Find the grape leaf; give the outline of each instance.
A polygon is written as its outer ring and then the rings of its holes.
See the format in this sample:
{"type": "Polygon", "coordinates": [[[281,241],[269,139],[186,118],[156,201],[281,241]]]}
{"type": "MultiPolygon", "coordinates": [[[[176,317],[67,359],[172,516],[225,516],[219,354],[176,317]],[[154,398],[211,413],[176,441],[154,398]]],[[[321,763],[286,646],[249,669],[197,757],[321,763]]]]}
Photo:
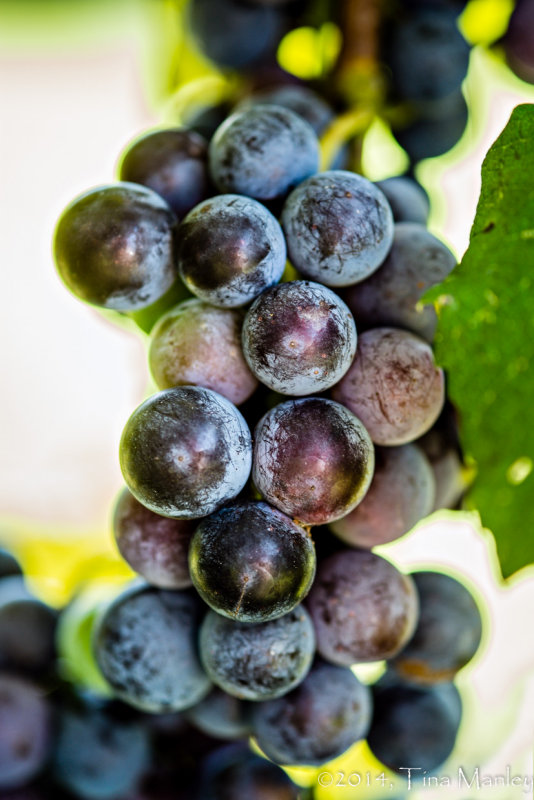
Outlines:
{"type": "Polygon", "coordinates": [[[504,577],[534,561],[534,363],[534,105],[522,105],[515,108],[506,127],[487,154],[482,167],[482,187],[468,248],[461,263],[444,283],[430,292],[425,299],[437,300],[440,319],[436,342],[437,361],[447,370],[449,395],[460,412],[460,435],[466,456],[475,462],[478,474],[466,499],[466,505],[479,511],[484,525],[494,532],[504,577]]]}

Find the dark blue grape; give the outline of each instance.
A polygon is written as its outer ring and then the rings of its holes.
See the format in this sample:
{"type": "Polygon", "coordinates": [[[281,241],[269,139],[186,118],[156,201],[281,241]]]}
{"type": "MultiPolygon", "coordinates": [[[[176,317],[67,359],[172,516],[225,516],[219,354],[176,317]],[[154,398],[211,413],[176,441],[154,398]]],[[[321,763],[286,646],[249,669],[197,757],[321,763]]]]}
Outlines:
{"type": "Polygon", "coordinates": [[[300,522],[314,525],[326,523],[345,516],[361,501],[371,482],[374,466],[374,452],[368,433],[358,418],[337,403],[323,398],[303,398],[278,405],[261,419],[256,428],[253,471],[254,484],[266,500],[300,522]]]}
{"type": "Polygon", "coordinates": [[[455,10],[446,8],[431,8],[425,7],[416,10],[404,19],[396,20],[391,29],[391,34],[387,55],[387,60],[391,68],[394,88],[402,98],[417,102],[440,99],[458,90],[467,73],[469,61],[470,47],[460,32],[457,23],[457,14],[455,10]]]}
{"type": "Polygon", "coordinates": [[[135,791],[139,782],[150,762],[150,747],[147,729],[138,721],[116,719],[110,708],[101,703],[79,701],[71,707],[64,707],[60,713],[53,760],[53,773],[56,780],[63,786],[85,800],[115,800],[135,791]]]}
{"type": "Polygon", "coordinates": [[[445,397],[443,371],[435,365],[432,349],[428,343],[414,334],[400,329],[384,327],[367,330],[359,336],[357,354],[350,369],[332,391],[334,399],[348,408],[361,419],[375,444],[390,446],[404,444],[412,441],[428,431],[437,419],[442,409],[445,397]]]}
{"type": "Polygon", "coordinates": [[[5,577],[17,575],[22,575],[22,569],[16,558],[11,553],[0,547],[0,579],[5,577]]]}
{"type": "Polygon", "coordinates": [[[241,0],[192,0],[189,10],[189,21],[195,41],[202,52],[219,66],[239,69],[256,63],[275,50],[282,31],[281,19],[276,10],[261,5],[255,7],[241,0]]]}
{"type": "Polygon", "coordinates": [[[396,176],[375,182],[385,195],[392,210],[394,222],[411,222],[426,225],[428,219],[430,207],[428,196],[422,186],[413,179],[407,176],[396,176]]]}
{"type": "Polygon", "coordinates": [[[237,111],[256,105],[272,105],[281,106],[290,110],[302,117],[313,129],[317,135],[321,134],[334,117],[334,111],[326,101],[316,92],[304,85],[288,84],[283,84],[254,92],[239,105],[237,111]]]}
{"type": "Polygon", "coordinates": [[[388,679],[374,686],[374,715],[368,738],[368,744],[374,755],[389,768],[407,777],[406,767],[413,768],[412,780],[422,776],[424,771],[434,771],[447,759],[453,749],[461,718],[461,702],[457,691],[453,684],[444,684],[438,687],[421,688],[388,679]]]}
{"type": "Polygon", "coordinates": [[[213,391],[197,387],[188,386],[165,390],[151,397],[136,409],[126,424],[120,444],[120,458],[123,475],[130,491],[145,506],[156,513],[180,519],[198,518],[210,514],[239,493],[248,479],[251,466],[251,439],[249,430],[242,416],[228,400],[213,391]]]}
{"type": "Polygon", "coordinates": [[[173,253],[173,227],[176,221],[173,213],[165,201],[150,189],[135,184],[123,183],[94,189],[76,198],[64,211],[56,228],[54,244],[55,259],[60,276],[70,290],[81,299],[98,306],[128,312],[147,307],[159,299],[170,289],[176,278],[173,253]]]}
{"type": "Polygon", "coordinates": [[[219,392],[237,406],[247,400],[259,384],[245,361],[241,345],[242,311],[216,308],[198,299],[193,299],[178,305],[163,316],[152,333],[149,355],[150,370],[159,389],[180,385],[198,385],[219,392]]]}
{"type": "Polygon", "coordinates": [[[128,490],[124,489],[120,496],[116,505],[113,520],[113,532],[120,553],[133,570],[141,575],[151,584],[163,589],[181,589],[192,585],[188,565],[188,554],[189,546],[196,524],[189,520],[176,520],[161,516],[143,506],[128,490]]]}
{"type": "Polygon", "coordinates": [[[388,561],[366,550],[341,550],[319,564],[315,581],[306,603],[312,617],[316,634],[318,652],[329,662],[343,666],[392,658],[407,644],[415,629],[418,613],[417,595],[413,580],[400,572],[388,561]]]}
{"type": "Polygon", "coordinates": [[[178,264],[182,278],[189,289],[200,298],[213,305],[232,308],[247,304],[265,289],[279,281],[285,268],[286,248],[282,231],[278,222],[264,206],[250,198],[230,194],[217,196],[202,203],[186,216],[179,229],[178,264]]]}
{"type": "Polygon", "coordinates": [[[253,731],[259,746],[266,755],[276,762],[287,765],[319,765],[339,756],[356,742],[366,736],[371,721],[372,703],[370,690],[365,685],[361,684],[350,670],[322,662],[318,660],[302,683],[290,693],[281,698],[262,703],[255,707],[253,718],[253,731]]]}
{"type": "Polygon", "coordinates": [[[220,614],[244,622],[258,622],[281,617],[300,603],[309,590],[314,577],[316,560],[313,543],[308,533],[279,511],[263,503],[250,502],[225,508],[201,522],[192,540],[189,557],[191,577],[196,588],[204,601],[220,614]]]}
{"type": "Polygon", "coordinates": [[[437,324],[437,317],[433,304],[422,305],[419,300],[429,288],[442,282],[456,265],[456,258],[448,248],[421,224],[406,222],[395,225],[393,244],[386,259],[379,269],[364,281],[346,290],[343,296],[361,327],[391,326],[408,329],[432,342],[437,324]]]}
{"type": "Polygon", "coordinates": [[[201,612],[199,602],[194,594],[187,591],[169,592],[142,585],[133,585],[122,593],[107,609],[98,623],[94,637],[94,651],[97,663],[116,696],[136,708],[155,713],[178,711],[193,705],[205,697],[210,688],[210,681],[203,671],[197,658],[196,643],[201,612]]]}
{"type": "Polygon", "coordinates": [[[187,711],[187,719],[196,727],[207,735],[222,739],[246,739],[251,733],[251,708],[249,704],[219,689],[215,688],[206,698],[187,711]]]}
{"type": "Polygon", "coordinates": [[[534,2],[530,0],[517,0],[515,7],[509,21],[508,28],[503,40],[508,65],[519,78],[530,83],[534,83],[534,2]]]}
{"type": "Polygon", "coordinates": [[[409,444],[399,447],[375,448],[375,470],[371,485],[362,502],[344,518],[331,523],[330,527],[343,541],[352,546],[370,549],[397,539],[412,529],[416,523],[433,511],[436,486],[433,470],[423,451],[415,445],[409,444]]]}
{"type": "Polygon", "coordinates": [[[209,141],[217,129],[224,121],[230,112],[232,110],[226,102],[222,102],[212,106],[201,105],[199,106],[195,104],[185,109],[182,116],[188,128],[200,134],[205,139],[209,141]]]}
{"type": "Polygon", "coordinates": [[[265,105],[253,107],[233,114],[217,130],[209,146],[209,159],[211,175],[221,192],[233,192],[246,195],[264,201],[283,197],[293,187],[316,172],[319,164],[319,148],[317,138],[312,128],[304,119],[288,109],[278,106],[265,105]]]}
{"type": "Polygon", "coordinates": [[[399,143],[407,152],[411,160],[416,162],[425,159],[439,156],[449,151],[460,139],[466,127],[468,119],[468,108],[462,93],[459,89],[449,96],[436,101],[418,105],[415,109],[413,121],[405,127],[394,129],[395,136],[399,143]]]}
{"type": "Polygon", "coordinates": [[[42,673],[52,669],[55,654],[55,636],[57,620],[57,613],[32,595],[26,587],[21,575],[13,575],[0,579],[0,669],[6,668],[42,676],[42,673]]]}
{"type": "Polygon", "coordinates": [[[444,682],[453,680],[457,672],[473,658],[479,646],[482,633],[482,624],[480,612],[472,595],[461,583],[447,575],[435,572],[418,572],[412,574],[419,597],[420,613],[419,620],[412,638],[395,660],[394,667],[397,673],[404,679],[424,685],[444,682]]]}
{"type": "Polygon", "coordinates": [[[15,789],[28,783],[44,768],[52,741],[52,722],[51,709],[42,694],[32,683],[17,676],[0,673],[0,790],[15,789]]]}
{"type": "Polygon", "coordinates": [[[247,745],[234,745],[221,748],[210,754],[202,764],[202,774],[198,796],[199,800],[298,800],[302,797],[301,792],[281,768],[251,752],[247,745]]]}
{"type": "Polygon", "coordinates": [[[241,699],[260,701],[282,696],[301,682],[310,668],[315,648],[315,638],[310,617],[303,607],[299,606],[284,616],[271,621],[252,624],[230,620],[212,611],[208,613],[201,627],[200,638],[201,659],[206,671],[215,684],[228,693],[241,699]]]}
{"type": "Polygon", "coordinates": [[[286,235],[289,257],[295,267],[305,276],[330,286],[347,286],[362,280],[376,270],[385,259],[393,240],[393,216],[386,198],[377,186],[361,176],[351,172],[340,170],[332,170],[310,178],[299,185],[291,194],[285,204],[282,215],[282,224],[286,235]]]}
{"type": "Polygon", "coordinates": [[[207,141],[196,132],[185,129],[166,129],[145,134],[127,147],[121,158],[119,173],[120,180],[144,185],[156,192],[167,202],[179,220],[199,203],[211,194],[211,189],[207,166],[207,141]]]}
{"type": "Polygon", "coordinates": [[[351,365],[356,349],[357,336],[354,321],[348,308],[335,293],[322,285],[308,281],[294,281],[284,283],[263,292],[256,300],[247,313],[243,327],[243,351],[250,368],[257,378],[270,388],[280,393],[298,396],[320,392],[334,385],[345,373],[351,365]]]}

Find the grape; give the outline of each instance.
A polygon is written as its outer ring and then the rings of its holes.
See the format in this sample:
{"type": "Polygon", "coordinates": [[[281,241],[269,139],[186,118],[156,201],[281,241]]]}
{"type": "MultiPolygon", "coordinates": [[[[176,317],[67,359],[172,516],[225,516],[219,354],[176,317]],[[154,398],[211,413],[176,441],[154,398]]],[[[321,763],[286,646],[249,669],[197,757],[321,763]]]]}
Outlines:
{"type": "Polygon", "coordinates": [[[201,659],[206,671],[215,684],[228,693],[241,699],[260,701],[282,696],[301,682],[310,668],[315,648],[315,638],[310,617],[303,607],[299,606],[284,616],[265,622],[250,624],[230,620],[212,611],[208,612],[200,630],[200,649],[201,659]]]}
{"type": "Polygon", "coordinates": [[[111,686],[115,695],[130,705],[145,711],[157,713],[182,710],[200,701],[210,690],[210,682],[199,664],[196,651],[196,641],[200,612],[199,602],[194,594],[188,591],[171,592],[135,584],[123,592],[107,609],[96,628],[94,638],[94,653],[102,673],[111,686]]]}
{"type": "Polygon", "coordinates": [[[388,61],[391,68],[394,87],[401,97],[414,101],[435,100],[446,96],[459,88],[467,73],[470,48],[458,29],[455,10],[446,8],[421,8],[405,19],[396,20],[391,31],[391,39],[388,50],[388,61]]]}
{"type": "Polygon", "coordinates": [[[330,524],[330,528],[349,545],[364,548],[371,548],[393,541],[411,530],[414,525],[433,510],[435,494],[435,480],[431,465],[421,449],[412,443],[400,447],[388,448],[375,448],[375,471],[371,485],[362,502],[347,516],[330,524]]]}
{"type": "Polygon", "coordinates": [[[194,299],[179,304],[162,317],[152,333],[149,357],[150,369],[156,383],[160,389],[187,384],[198,385],[216,391],[238,406],[251,396],[258,384],[244,359],[241,344],[242,313],[236,310],[215,308],[200,300],[194,299]]]}
{"type": "Polygon", "coordinates": [[[130,312],[147,307],[159,299],[169,290],[176,278],[173,255],[173,227],[176,221],[173,213],[165,201],[152,190],[135,184],[122,183],[94,189],[76,198],[64,211],[57,225],[54,243],[55,259],[60,276],[70,290],[81,299],[93,304],[118,311],[130,312]]]}
{"type": "Polygon", "coordinates": [[[150,761],[150,749],[147,729],[140,723],[115,718],[110,709],[95,703],[79,701],[77,705],[63,708],[60,715],[53,762],[54,776],[59,783],[83,800],[114,800],[134,791],[150,761]]]}
{"type": "Polygon", "coordinates": [[[192,0],[189,12],[189,19],[193,35],[201,51],[210,59],[222,67],[239,68],[252,65],[268,54],[275,51],[279,37],[282,32],[280,15],[273,9],[260,6],[254,7],[237,0],[192,0]]]}
{"type": "Polygon", "coordinates": [[[468,486],[468,479],[464,470],[458,436],[456,416],[455,410],[450,403],[446,402],[442,414],[431,430],[417,442],[427,455],[433,470],[436,484],[436,495],[433,510],[445,508],[456,508],[468,486]]]}
{"type": "Polygon", "coordinates": [[[350,311],[335,293],[320,284],[304,281],[291,281],[269,289],[259,296],[247,313],[243,328],[243,350],[246,360],[255,376],[270,388],[283,394],[304,395],[325,390],[335,384],[350,367],[356,351],[356,328],[350,311]]]}
{"type": "Polygon", "coordinates": [[[334,117],[334,112],[325,100],[317,93],[305,85],[286,85],[282,84],[255,92],[238,105],[237,111],[243,110],[252,106],[263,105],[274,105],[286,108],[302,117],[313,129],[317,135],[321,134],[334,117]]]}
{"type": "Polygon", "coordinates": [[[178,264],[181,276],[188,288],[196,295],[212,305],[227,307],[237,307],[247,304],[265,289],[279,281],[284,270],[286,258],[286,247],[282,231],[278,222],[264,206],[252,199],[235,195],[221,195],[204,202],[191,211],[179,227],[178,264]]]}
{"type": "Polygon", "coordinates": [[[127,422],[120,444],[120,460],[124,478],[132,494],[150,510],[171,517],[184,519],[197,518],[208,515],[240,493],[249,476],[251,465],[252,449],[250,433],[242,416],[229,401],[209,389],[188,386],[164,390],[153,396],[136,409],[127,422]]]}
{"type": "Polygon", "coordinates": [[[359,324],[365,327],[390,326],[406,328],[432,342],[437,324],[437,316],[432,304],[420,305],[419,300],[429,288],[442,282],[456,265],[456,259],[449,249],[423,226],[415,223],[404,222],[396,224],[392,248],[382,266],[366,280],[346,290],[344,298],[359,324]]]}
{"type": "Polygon", "coordinates": [[[184,111],[183,116],[185,122],[188,128],[198,133],[205,139],[209,141],[219,126],[223,123],[230,112],[230,108],[225,101],[213,106],[199,106],[194,105],[184,111]]]}
{"type": "Polygon", "coordinates": [[[285,204],[282,215],[282,224],[285,232],[290,260],[303,275],[334,287],[347,286],[362,280],[376,270],[386,257],[393,240],[393,215],[384,195],[376,186],[363,177],[347,171],[337,170],[322,173],[303,182],[292,192],[285,204]]]}
{"type": "Polygon", "coordinates": [[[411,222],[426,225],[429,213],[429,201],[425,190],[414,180],[407,176],[395,176],[383,180],[377,181],[376,184],[384,194],[392,210],[394,222],[411,222]]]}
{"type": "Polygon", "coordinates": [[[302,796],[298,788],[290,779],[283,770],[274,764],[250,752],[246,745],[235,745],[222,748],[209,755],[202,765],[202,775],[199,790],[199,799],[204,800],[299,800],[302,796]]]}
{"type": "Polygon", "coordinates": [[[55,635],[57,619],[57,613],[32,595],[25,586],[22,576],[14,575],[0,579],[0,669],[6,668],[39,675],[51,669],[55,655],[55,635]]]}
{"type": "Polygon", "coordinates": [[[416,589],[412,579],[401,573],[388,561],[366,550],[343,550],[329,557],[318,566],[316,579],[307,599],[307,605],[314,623],[318,652],[328,661],[341,666],[348,666],[360,662],[369,662],[392,658],[403,648],[413,634],[417,622],[418,606],[416,589]]]}
{"type": "Polygon", "coordinates": [[[19,563],[11,553],[0,547],[0,579],[10,576],[18,575],[22,575],[22,569],[19,563]]]}
{"type": "Polygon", "coordinates": [[[232,114],[217,130],[209,145],[209,161],[212,178],[221,192],[234,192],[262,200],[271,200],[283,196],[293,187],[316,172],[319,164],[319,148],[317,138],[311,126],[295,113],[280,106],[265,105],[252,107],[232,114]]]}
{"type": "Polygon", "coordinates": [[[428,431],[440,414],[444,401],[444,372],[435,366],[432,350],[426,342],[413,334],[399,329],[385,327],[372,329],[360,335],[356,357],[350,369],[332,391],[334,399],[343,404],[361,419],[375,444],[384,445],[398,445],[410,442],[428,431]]]}
{"type": "Polygon", "coordinates": [[[412,575],[419,595],[420,615],[413,637],[394,662],[395,669],[403,679],[422,684],[432,684],[453,680],[457,672],[471,660],[479,647],[482,631],[481,615],[471,594],[463,585],[448,575],[435,572],[417,572],[412,575]]]}
{"type": "Polygon", "coordinates": [[[114,537],[121,555],[134,571],[140,574],[151,584],[164,589],[181,589],[192,585],[188,565],[188,549],[196,524],[188,520],[173,520],[154,513],[138,502],[128,490],[124,489],[119,498],[114,512],[113,525],[114,537]]]}
{"type": "Polygon", "coordinates": [[[530,83],[534,83],[534,2],[530,0],[517,0],[515,7],[510,18],[508,28],[503,41],[509,66],[518,77],[530,83]]]}
{"type": "Polygon", "coordinates": [[[278,618],[293,609],[307,594],[314,578],[316,561],[313,543],[306,531],[280,512],[263,503],[250,502],[225,508],[200,523],[192,540],[189,557],[191,575],[196,589],[204,601],[221,615],[245,622],[258,622],[278,618]]]}
{"type": "Polygon", "coordinates": [[[251,734],[250,705],[216,688],[203,700],[188,710],[187,717],[189,721],[207,735],[222,739],[245,739],[251,734]]]}
{"type": "Polygon", "coordinates": [[[196,132],[185,129],[166,129],[145,134],[129,146],[121,157],[119,176],[120,180],[144,185],[156,192],[165,200],[176,215],[179,220],[195,206],[210,195],[211,189],[207,167],[207,141],[196,132]]]}
{"type": "Polygon", "coordinates": [[[263,416],[256,428],[253,469],[253,480],[258,490],[267,501],[302,523],[320,524],[332,521],[346,515],[361,501],[371,482],[374,466],[374,450],[368,434],[358,418],[337,403],[321,398],[305,398],[284,402],[263,416]]]}
{"type": "Polygon", "coordinates": [[[412,772],[412,779],[422,775],[422,771],[434,771],[446,760],[453,749],[461,717],[461,702],[456,688],[450,683],[438,687],[422,688],[388,681],[383,685],[377,684],[374,691],[375,710],[368,738],[368,744],[374,755],[389,768],[398,772],[409,767],[417,771],[412,772]]]}
{"type": "Polygon", "coordinates": [[[418,105],[414,120],[407,127],[395,129],[395,136],[399,143],[407,152],[412,161],[418,161],[439,156],[449,151],[460,139],[466,127],[468,116],[468,108],[461,91],[457,90],[447,97],[434,102],[418,105]]]}
{"type": "Polygon", "coordinates": [[[302,683],[289,694],[281,698],[259,704],[254,710],[253,731],[259,746],[266,755],[276,762],[288,765],[306,764],[319,765],[339,756],[353,744],[366,736],[371,720],[372,704],[370,690],[358,681],[350,670],[328,664],[318,660],[302,683]]]}
{"type": "Polygon", "coordinates": [[[39,773],[44,766],[49,753],[52,736],[52,726],[51,711],[44,697],[32,683],[17,676],[0,673],[0,790],[17,788],[26,784],[39,773]]]}

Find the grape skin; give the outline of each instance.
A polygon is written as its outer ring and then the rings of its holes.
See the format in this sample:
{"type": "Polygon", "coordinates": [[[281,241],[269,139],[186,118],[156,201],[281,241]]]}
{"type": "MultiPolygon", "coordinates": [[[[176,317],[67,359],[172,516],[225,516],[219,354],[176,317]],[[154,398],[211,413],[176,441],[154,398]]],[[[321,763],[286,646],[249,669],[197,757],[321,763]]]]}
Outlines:
{"type": "Polygon", "coordinates": [[[456,259],[449,249],[423,226],[415,223],[398,223],[395,227],[393,244],[387,258],[378,270],[366,280],[346,290],[344,298],[359,324],[365,327],[390,326],[406,328],[431,342],[434,337],[438,317],[432,304],[418,305],[421,298],[429,288],[442,282],[456,265],[456,259]]]}
{"type": "Polygon", "coordinates": [[[305,597],[313,581],[316,562],[313,543],[306,531],[280,512],[264,503],[245,503],[225,508],[201,522],[192,540],[189,555],[190,571],[195,587],[204,601],[220,614],[244,622],[259,622],[278,618],[292,610],[305,597]]]}
{"type": "Polygon", "coordinates": [[[120,443],[120,462],[125,481],[132,494],[145,506],[156,513],[179,519],[199,518],[212,513],[239,493],[250,475],[252,448],[250,432],[241,414],[227,399],[210,390],[191,386],[167,389],[151,397],[135,410],[126,424],[120,443]]]}
{"type": "Polygon", "coordinates": [[[388,561],[366,550],[342,550],[319,564],[315,581],[306,602],[314,623],[318,651],[325,660],[341,666],[350,666],[359,662],[369,662],[392,658],[406,645],[415,630],[418,614],[418,601],[414,582],[410,577],[402,574],[388,561]]]}
{"type": "Polygon", "coordinates": [[[228,308],[234,308],[248,304],[265,289],[279,281],[284,271],[286,259],[286,245],[280,225],[275,218],[264,206],[252,199],[233,194],[223,194],[205,201],[193,209],[181,223],[178,233],[178,265],[181,277],[190,291],[201,299],[213,305],[228,308]]]}
{"type": "Polygon", "coordinates": [[[250,705],[246,702],[238,699],[215,687],[205,699],[186,711],[186,716],[189,722],[207,735],[230,740],[247,738],[251,733],[250,705]]]}
{"type": "Polygon", "coordinates": [[[436,157],[449,151],[459,140],[464,132],[468,121],[468,108],[462,92],[459,88],[449,96],[432,102],[427,102],[419,104],[414,108],[415,118],[407,127],[395,129],[395,136],[399,143],[407,152],[411,160],[416,162],[428,158],[436,157]]]}
{"type": "Polygon", "coordinates": [[[319,165],[319,147],[316,135],[310,125],[302,118],[288,109],[278,106],[265,105],[252,107],[232,114],[216,131],[209,145],[209,160],[211,176],[221,192],[234,192],[264,201],[285,196],[290,189],[316,172],[319,165]]]}
{"type": "Polygon", "coordinates": [[[333,110],[328,104],[318,93],[306,86],[283,84],[254,92],[236,108],[237,112],[253,106],[262,105],[272,105],[281,106],[290,110],[302,117],[313,129],[317,135],[321,134],[335,116],[333,110]]]}
{"type": "Polygon", "coordinates": [[[376,447],[375,452],[375,469],[371,486],[361,503],[347,516],[330,524],[331,530],[341,539],[349,545],[368,549],[396,540],[412,529],[414,525],[426,516],[433,510],[436,487],[433,470],[423,451],[413,443],[398,447],[384,448],[376,447]]]}
{"type": "Polygon", "coordinates": [[[179,385],[197,385],[216,391],[236,405],[240,405],[250,397],[257,387],[258,382],[250,370],[244,357],[241,344],[242,313],[236,310],[215,308],[197,298],[179,304],[161,318],[152,332],[149,354],[150,371],[158,387],[164,389],[179,385]]]}
{"type": "Polygon", "coordinates": [[[238,744],[218,749],[209,755],[203,763],[198,798],[202,800],[298,800],[303,797],[298,786],[293,783],[285,772],[273,763],[251,752],[247,745],[238,744]]]}
{"type": "Polygon", "coordinates": [[[420,617],[412,639],[394,661],[394,669],[403,679],[424,685],[429,685],[453,680],[459,670],[463,668],[474,656],[479,646],[482,633],[482,624],[480,612],[470,592],[459,582],[447,575],[435,572],[417,572],[412,574],[419,597],[420,607],[420,617]]]}
{"type": "Polygon", "coordinates": [[[253,468],[253,480],[260,493],[268,502],[302,523],[316,525],[332,521],[346,515],[361,501],[371,482],[374,466],[374,451],[369,435],[359,419],[339,404],[323,398],[304,398],[285,402],[264,415],[256,427],[253,468]]]}
{"type": "Polygon", "coordinates": [[[244,322],[242,335],[244,356],[252,371],[260,381],[272,389],[283,394],[299,396],[320,392],[333,386],[349,369],[356,351],[357,336],[354,320],[347,306],[334,292],[319,284],[308,281],[291,281],[266,290],[256,300],[248,311],[244,322]]]}
{"type": "Polygon", "coordinates": [[[394,222],[411,222],[426,225],[428,219],[430,207],[428,196],[420,184],[407,176],[396,176],[375,182],[385,195],[392,210],[394,222]]]}
{"type": "Polygon", "coordinates": [[[331,170],[305,180],[288,197],[282,213],[282,226],[285,232],[290,260],[297,270],[307,277],[333,287],[347,286],[362,280],[376,270],[385,259],[393,240],[393,216],[389,205],[384,195],[376,185],[359,175],[344,170],[331,170]]]}
{"type": "Polygon", "coordinates": [[[509,21],[508,28],[503,40],[507,61],[514,74],[524,81],[534,84],[534,3],[530,0],[518,0],[509,21]]]}
{"type": "Polygon", "coordinates": [[[54,240],[54,252],[58,272],[69,290],[81,299],[98,306],[124,312],[140,310],[157,301],[170,289],[176,278],[173,250],[173,229],[176,219],[166,202],[152,190],[132,183],[120,183],[114,185],[99,187],[77,197],[64,211],[57,225],[54,240]]]}
{"type": "Polygon", "coordinates": [[[22,575],[22,570],[20,565],[13,555],[5,549],[0,548],[0,579],[6,577],[16,575],[22,575]]]}
{"type": "Polygon", "coordinates": [[[301,682],[310,669],[315,649],[315,638],[312,623],[308,614],[301,605],[287,614],[274,620],[253,624],[230,620],[212,611],[207,614],[200,630],[200,657],[207,674],[217,686],[237,698],[255,701],[262,701],[282,696],[301,682]]]}
{"type": "Polygon", "coordinates": [[[344,377],[332,390],[333,399],[344,405],[360,418],[375,444],[388,446],[409,443],[429,430],[440,414],[445,399],[444,372],[435,366],[432,350],[426,342],[413,334],[399,329],[384,327],[369,330],[360,335],[357,354],[352,365],[344,377]]]}
{"type": "Polygon", "coordinates": [[[55,637],[57,621],[57,612],[33,596],[27,589],[22,575],[13,575],[0,579],[0,669],[9,669],[17,672],[30,673],[40,677],[53,666],[55,655],[55,637]]]}
{"type": "Polygon", "coordinates": [[[366,736],[372,717],[372,703],[370,690],[358,681],[350,670],[322,662],[318,660],[302,683],[289,694],[281,698],[259,704],[253,711],[253,732],[262,751],[275,762],[286,765],[320,765],[340,755],[357,741],[366,736]]]}
{"type": "Polygon", "coordinates": [[[188,520],[176,520],[156,514],[145,507],[125,488],[121,493],[116,505],[113,520],[113,533],[120,554],[133,570],[141,575],[152,585],[165,589],[183,589],[192,585],[188,564],[188,550],[195,527],[195,523],[188,520]]]}
{"type": "Polygon", "coordinates": [[[189,591],[166,591],[134,583],[113,601],[102,616],[95,631],[93,645],[95,657],[102,673],[118,698],[140,710],[157,713],[183,710],[203,699],[212,687],[210,681],[201,668],[196,651],[196,640],[201,611],[200,602],[195,594],[189,591]]]}
{"type": "Polygon", "coordinates": [[[156,192],[166,201],[179,220],[195,206],[210,195],[211,189],[207,167],[207,141],[196,132],[185,129],[166,129],[145,134],[127,147],[121,158],[119,169],[119,180],[144,185],[156,192]]]}

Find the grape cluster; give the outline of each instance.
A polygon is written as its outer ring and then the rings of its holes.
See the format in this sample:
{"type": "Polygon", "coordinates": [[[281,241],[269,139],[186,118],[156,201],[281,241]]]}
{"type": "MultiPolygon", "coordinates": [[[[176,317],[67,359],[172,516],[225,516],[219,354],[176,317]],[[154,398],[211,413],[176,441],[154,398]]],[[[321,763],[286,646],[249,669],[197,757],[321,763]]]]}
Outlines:
{"type": "MultiPolygon", "coordinates": [[[[156,727],[181,714],[207,737],[240,740],[252,735],[263,752],[280,765],[322,765],[365,737],[378,759],[395,771],[409,763],[427,770],[438,768],[453,748],[462,708],[452,680],[477,650],[481,636],[480,613],[470,593],[455,579],[435,572],[406,574],[372,548],[400,537],[435,508],[457,505],[461,495],[461,457],[441,369],[435,364],[431,344],[436,323],[435,310],[421,300],[427,288],[441,281],[455,265],[451,252],[425,229],[426,203],[415,183],[400,177],[377,185],[346,169],[318,173],[318,136],[302,114],[270,102],[251,102],[224,120],[206,147],[189,128],[148,134],[130,146],[120,160],[119,183],[92,191],[71,203],[58,223],[55,240],[56,263],[63,280],[81,299],[135,316],[141,303],[160,312],[149,339],[149,365],[159,390],[131,413],[120,442],[120,462],[126,485],[116,504],[113,525],[118,551],[140,576],[98,613],[92,636],[94,659],[115,700],[103,706],[85,697],[63,705],[54,765],[56,778],[80,798],[119,797],[124,757],[136,762],[137,778],[158,781],[144,726],[115,724],[109,752],[91,780],[86,754],[71,745],[82,727],[95,752],[103,747],[103,732],[117,708],[134,720],[150,718],[156,727]],[[359,682],[351,668],[360,663],[388,661],[387,675],[373,688],[359,682]]],[[[209,760],[199,797],[254,797],[257,782],[273,786],[272,797],[297,797],[298,790],[275,768],[238,746],[209,760]]]]}

